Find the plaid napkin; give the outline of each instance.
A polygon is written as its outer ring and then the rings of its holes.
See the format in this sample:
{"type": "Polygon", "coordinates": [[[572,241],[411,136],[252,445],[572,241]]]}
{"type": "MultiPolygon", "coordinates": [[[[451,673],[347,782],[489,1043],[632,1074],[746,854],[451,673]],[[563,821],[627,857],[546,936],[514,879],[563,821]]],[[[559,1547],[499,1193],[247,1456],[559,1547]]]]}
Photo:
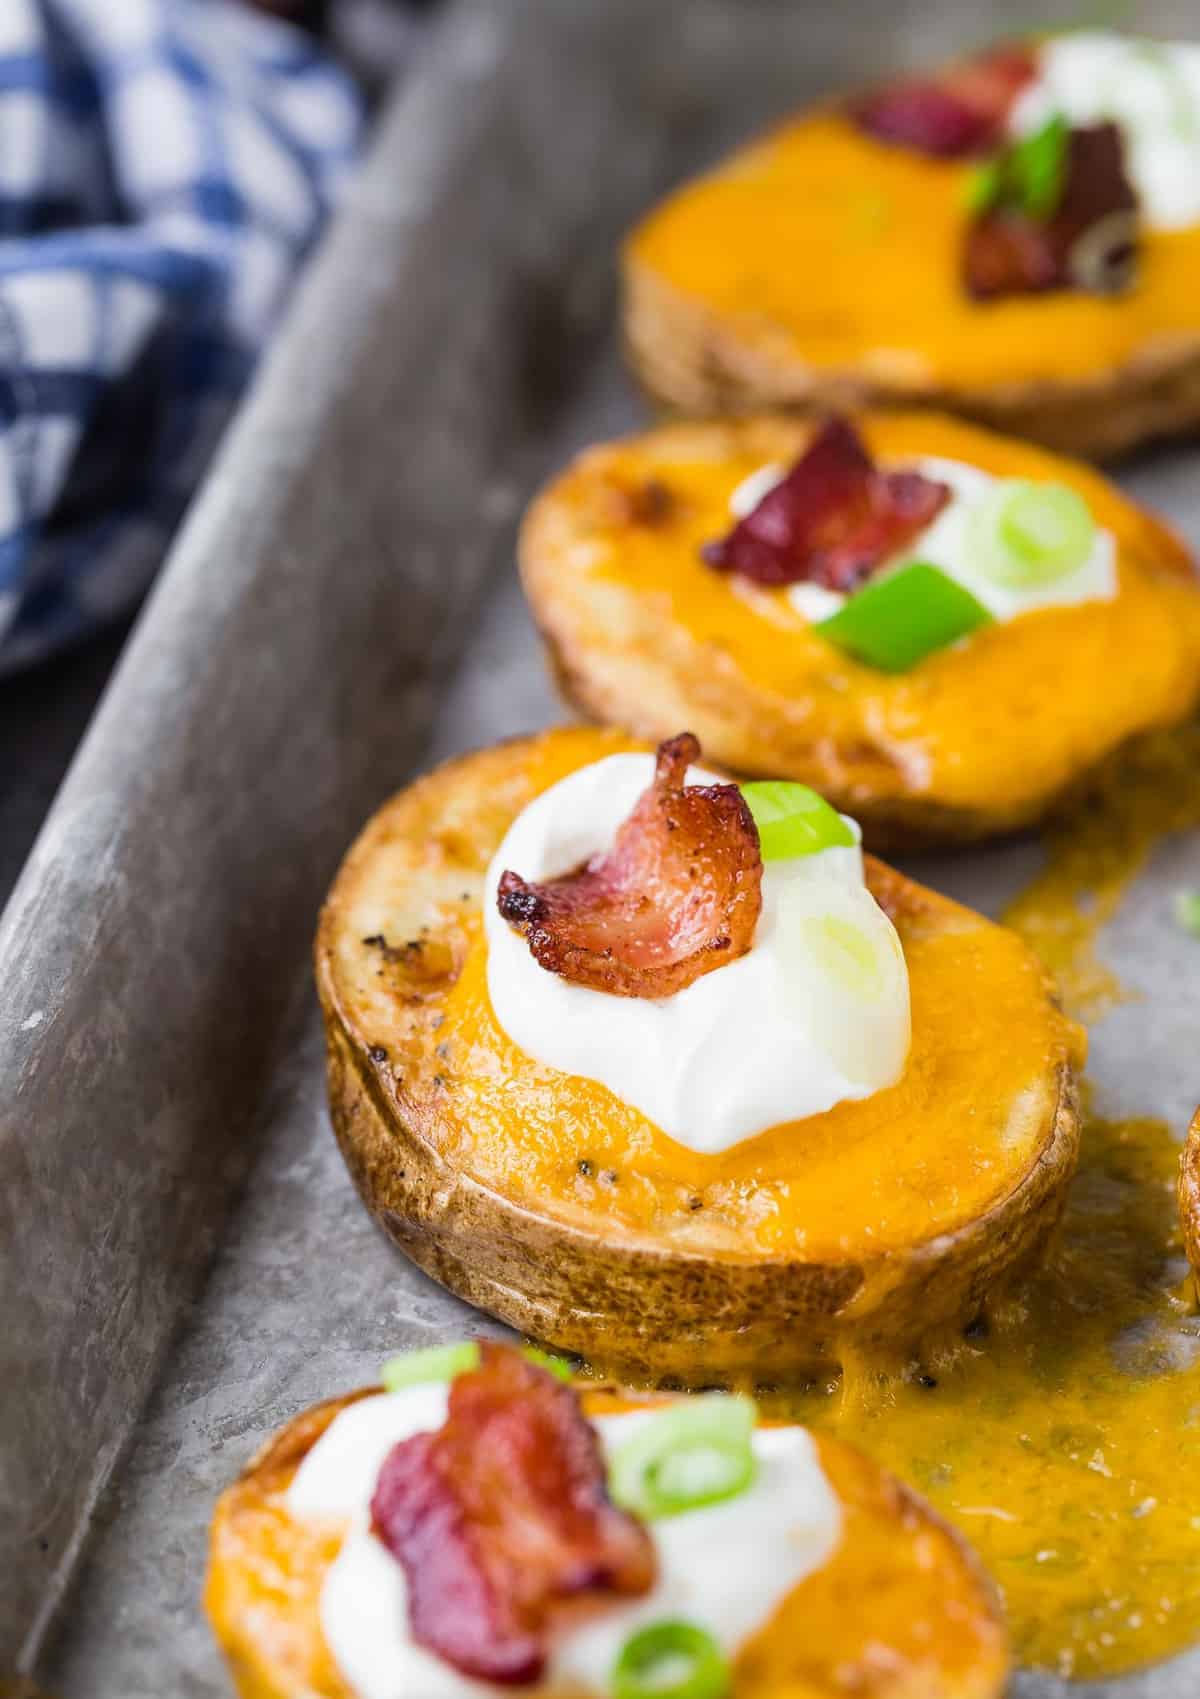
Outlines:
{"type": "Polygon", "coordinates": [[[148,583],[335,191],[353,158],[360,126],[359,100],[351,81],[306,37],[286,24],[224,0],[0,0],[0,673],[14,670],[93,629],[128,607],[148,583]]]}

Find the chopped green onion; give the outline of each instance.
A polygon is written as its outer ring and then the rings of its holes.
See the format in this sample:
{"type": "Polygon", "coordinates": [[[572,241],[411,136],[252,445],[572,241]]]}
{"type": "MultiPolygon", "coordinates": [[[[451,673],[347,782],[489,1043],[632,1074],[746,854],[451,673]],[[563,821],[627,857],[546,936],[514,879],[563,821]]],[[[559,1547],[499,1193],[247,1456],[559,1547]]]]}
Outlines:
{"type": "Polygon", "coordinates": [[[1040,129],[1017,141],[1006,161],[1006,172],[1013,196],[1019,208],[1033,218],[1046,220],[1057,210],[1063,194],[1068,151],[1069,131],[1065,118],[1056,112],[1040,129]]]}
{"type": "Polygon", "coordinates": [[[1076,572],[1087,562],[1095,543],[1096,525],[1085,502],[1075,490],[1060,484],[1014,479],[1001,481],[971,515],[967,541],[982,572],[999,585],[1015,590],[1044,587],[1076,572]]]}
{"type": "Polygon", "coordinates": [[[864,886],[801,879],[790,884],[780,897],[777,922],[780,996],[817,1054],[824,1054],[846,1079],[875,1089],[900,1076],[910,1046],[911,1020],[908,972],[902,944],[893,924],[864,886]]]}
{"type": "Polygon", "coordinates": [[[995,204],[1000,196],[1002,185],[1002,171],[999,159],[990,159],[973,168],[965,180],[963,198],[966,209],[973,213],[982,213],[995,204]]]}
{"type": "Polygon", "coordinates": [[[931,563],[915,561],[873,580],[849,599],[839,611],[813,628],[856,659],[885,672],[905,672],[927,655],[952,643],[990,621],[992,616],[972,594],[931,563]]]}
{"type": "Polygon", "coordinates": [[[568,1361],[561,1357],[532,1346],[522,1347],[522,1355],[530,1362],[544,1369],[561,1381],[568,1383],[574,1379],[574,1369],[568,1361]]]}
{"type": "Polygon", "coordinates": [[[652,1624],[632,1634],[617,1656],[610,1678],[613,1699],[726,1699],[731,1690],[730,1670],[717,1641],[706,1630],[685,1621],[667,1621],[652,1624]]]}
{"type": "Polygon", "coordinates": [[[1015,141],[994,157],[977,166],[965,180],[964,195],[967,208],[972,213],[984,213],[996,207],[1005,207],[1039,220],[1048,220],[1058,208],[1064,191],[1069,145],[1069,128],[1064,117],[1056,112],[1037,130],[1015,141]]]}
{"type": "MultiPolygon", "coordinates": [[[[453,1380],[458,1375],[475,1369],[480,1363],[480,1347],[478,1341],[469,1341],[410,1352],[393,1357],[384,1364],[381,1378],[386,1391],[394,1392],[416,1384],[453,1380]]],[[[574,1371],[567,1361],[533,1346],[523,1346],[520,1352],[527,1360],[565,1382],[573,1380],[574,1371]]]]}
{"type": "Polygon", "coordinates": [[[752,1399],[715,1393],[676,1404],[649,1418],[641,1428],[616,1451],[610,1462],[609,1483],[613,1501],[647,1520],[667,1517],[735,1497],[751,1485],[757,1469],[751,1442],[758,1412],[752,1399]]]}
{"type": "Polygon", "coordinates": [[[384,1364],[381,1378],[386,1391],[393,1392],[421,1383],[453,1380],[458,1374],[474,1369],[480,1361],[479,1343],[472,1341],[414,1351],[393,1357],[384,1364]]]}
{"type": "Polygon", "coordinates": [[[1176,893],[1174,906],[1176,921],[1180,927],[1196,936],[1200,936],[1200,889],[1184,889],[1176,893]]]}
{"type": "Polygon", "coordinates": [[[764,861],[791,859],[815,853],[831,847],[854,846],[855,836],[840,814],[816,792],[803,784],[785,781],[757,781],[742,785],[742,793],[757,826],[764,861]]]}

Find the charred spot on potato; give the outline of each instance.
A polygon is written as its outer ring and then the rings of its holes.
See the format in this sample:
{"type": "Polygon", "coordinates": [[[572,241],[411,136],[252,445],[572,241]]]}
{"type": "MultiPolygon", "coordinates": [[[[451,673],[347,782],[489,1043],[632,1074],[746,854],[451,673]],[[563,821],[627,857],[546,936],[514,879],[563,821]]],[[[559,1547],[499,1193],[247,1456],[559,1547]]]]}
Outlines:
{"type": "Polygon", "coordinates": [[[583,1176],[590,1178],[594,1171],[592,1162],[587,1158],[578,1160],[577,1167],[578,1173],[583,1176]]]}
{"type": "Polygon", "coordinates": [[[665,524],[676,510],[677,500],[670,488],[658,478],[650,478],[633,485],[615,485],[609,491],[609,507],[611,523],[652,529],[665,524]]]}
{"type": "Polygon", "coordinates": [[[384,1046],[376,1044],[370,1047],[368,1053],[369,1059],[378,1066],[388,1061],[388,1051],[384,1046]]]}

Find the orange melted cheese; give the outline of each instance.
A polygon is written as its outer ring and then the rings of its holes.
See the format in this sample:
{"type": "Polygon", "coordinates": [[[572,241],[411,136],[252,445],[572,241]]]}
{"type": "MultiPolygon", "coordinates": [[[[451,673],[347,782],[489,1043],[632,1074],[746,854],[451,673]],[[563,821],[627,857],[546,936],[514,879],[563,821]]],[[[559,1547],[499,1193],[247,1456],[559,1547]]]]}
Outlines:
{"type": "MultiPolygon", "coordinates": [[[[461,973],[446,997],[438,1039],[456,1087],[443,1112],[447,1155],[475,1176],[562,1218],[586,1220],[592,1232],[669,1233],[679,1245],[836,1259],[915,1243],[975,1218],[1009,1193],[1047,1136],[1062,1067],[1082,1059],[1083,1036],[1054,1006],[1036,958],[1016,936],[940,899],[932,910],[919,888],[903,887],[897,908],[889,874],[872,870],[903,941],[912,997],[913,1045],[901,1081],[861,1102],[843,1102],[827,1114],[779,1126],[712,1156],[677,1143],[601,1085],[542,1066],[511,1042],[494,1018],[486,985],[486,951],[478,916],[465,918],[471,939],[461,973]]],[[[581,762],[574,739],[548,745],[530,784],[534,795],[581,762]]]]}
{"type": "MultiPolygon", "coordinates": [[[[745,1643],[735,1663],[735,1699],[832,1699],[833,1693],[886,1694],[892,1699],[927,1693],[969,1698],[994,1694],[1006,1664],[1006,1648],[990,1590],[948,1529],[866,1459],[836,1442],[816,1437],[821,1466],[839,1501],[843,1520],[841,1539],[829,1560],[788,1594],[768,1621],[745,1643]],[[872,1609],[864,1616],[860,1601],[869,1595],[872,1609]]],[[[287,1506],[287,1491],[300,1461],[348,1399],[303,1413],[275,1440],[266,1457],[223,1495],[214,1519],[205,1605],[244,1699],[352,1699],[320,1631],[320,1591],[343,1538],[340,1526],[292,1517],[287,1506]]],[[[633,1406],[629,1398],[584,1389],[584,1408],[593,1416],[633,1406]]]]}
{"type": "MultiPolygon", "coordinates": [[[[872,453],[886,464],[934,455],[971,463],[994,475],[1058,480],[1075,488],[1118,542],[1118,597],[1037,611],[986,627],[895,677],[852,661],[819,635],[779,591],[766,591],[708,568],[699,555],[702,544],[729,531],[729,497],[740,481],[772,457],[794,458],[804,434],[795,424],[767,419],[713,437],[710,457],[700,457],[697,432],[670,430],[592,451],[554,489],[579,541],[568,566],[598,591],[610,584],[652,616],[668,655],[677,631],[700,649],[715,678],[732,674],[767,696],[739,732],[746,769],[775,772],[790,745],[829,749],[872,801],[925,795],[950,808],[997,810],[1055,792],[1142,728],[1183,718],[1200,690],[1200,596],[1185,549],[1171,533],[1089,468],[935,414],[870,415],[859,422],[872,453]],[[654,524],[630,524],[626,494],[659,481],[675,500],[654,524]],[[862,766],[864,749],[883,750],[888,758],[862,766]]],[[[703,703],[704,681],[697,676],[692,685],[703,703]]]]}
{"type": "Polygon", "coordinates": [[[720,317],[739,344],[763,356],[831,371],[850,371],[901,389],[981,390],[1090,379],[1136,360],[1165,363],[1183,346],[1194,347],[1200,330],[1200,228],[1144,232],[1135,286],[1118,298],[1066,292],[979,304],[960,286],[965,188],[973,163],[939,161],[871,139],[838,114],[827,111],[789,123],[734,156],[725,166],[675,194],[633,233],[628,256],[683,298],[720,317]]]}

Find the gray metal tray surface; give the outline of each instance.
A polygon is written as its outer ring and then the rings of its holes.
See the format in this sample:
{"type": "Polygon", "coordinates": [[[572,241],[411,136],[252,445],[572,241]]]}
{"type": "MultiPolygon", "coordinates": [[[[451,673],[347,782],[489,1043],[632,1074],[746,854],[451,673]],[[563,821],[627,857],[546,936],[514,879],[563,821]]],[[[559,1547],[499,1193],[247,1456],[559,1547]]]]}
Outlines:
{"type": "MultiPolygon", "coordinates": [[[[418,769],[446,754],[559,716],[510,567],[515,520],[536,481],[584,442],[631,427],[644,417],[614,347],[613,244],[620,230],[664,188],[776,114],[859,76],[951,51],[1028,20],[1027,7],[869,2],[824,8],[751,0],[461,0],[432,36],[421,69],[386,118],[357,191],[304,285],[288,326],[231,435],[147,608],[0,927],[0,1277],[5,1309],[0,1344],[0,1674],[19,1669],[65,1699],[219,1695],[229,1691],[200,1612],[207,1520],[215,1497],[272,1429],[311,1401],[371,1379],[386,1352],[452,1335],[479,1319],[416,1272],[377,1233],[356,1200],[329,1133],[307,952],[317,908],[340,855],[372,808],[418,769]]],[[[1197,1097],[1195,947],[1172,927],[1165,892],[1200,879],[1200,841],[1165,842],[1102,941],[1136,993],[1095,1029],[1091,1072],[1111,1112],[1158,1114],[1182,1129],[1197,1097]]],[[[1036,867],[1038,847],[1021,843],[922,865],[921,875],[993,913],[1036,867]]],[[[1179,451],[1142,461],[1125,480],[1200,543],[1193,456],[1179,451]]],[[[1134,1677],[1072,1689],[1093,1699],[1184,1699],[1200,1689],[1200,1661],[1193,1655],[1134,1677]]],[[[1190,6],[1146,8],[1161,30],[1187,31],[1190,6]]],[[[1021,1674],[1013,1692],[1047,1699],[1061,1684],[1021,1674]]]]}

